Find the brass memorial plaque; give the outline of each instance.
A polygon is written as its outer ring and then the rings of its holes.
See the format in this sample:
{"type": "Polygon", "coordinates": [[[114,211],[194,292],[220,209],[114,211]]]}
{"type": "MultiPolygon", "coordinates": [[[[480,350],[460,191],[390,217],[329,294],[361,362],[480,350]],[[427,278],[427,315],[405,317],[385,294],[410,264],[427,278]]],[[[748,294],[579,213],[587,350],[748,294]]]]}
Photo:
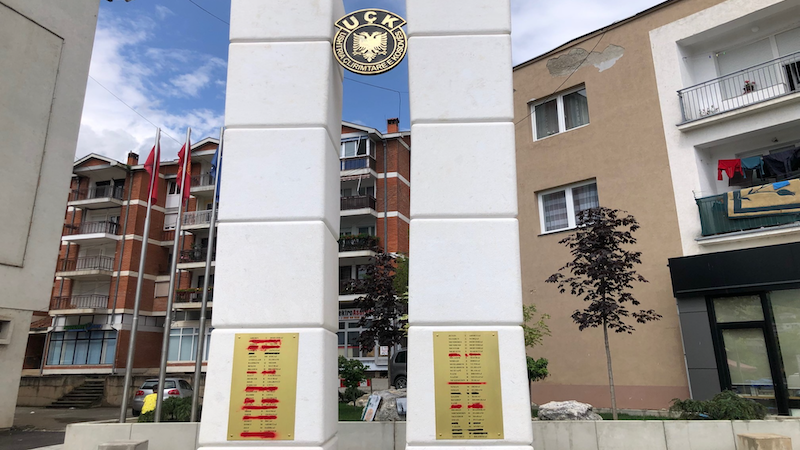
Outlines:
{"type": "Polygon", "coordinates": [[[433,332],[436,439],[504,439],[500,377],[499,353],[497,332],[489,331],[457,332],[453,331],[433,332]]]}
{"type": "Polygon", "coordinates": [[[294,440],[299,333],[283,333],[281,334],[236,334],[234,348],[228,430],[228,441],[251,440],[263,441],[276,440],[294,440]]]}

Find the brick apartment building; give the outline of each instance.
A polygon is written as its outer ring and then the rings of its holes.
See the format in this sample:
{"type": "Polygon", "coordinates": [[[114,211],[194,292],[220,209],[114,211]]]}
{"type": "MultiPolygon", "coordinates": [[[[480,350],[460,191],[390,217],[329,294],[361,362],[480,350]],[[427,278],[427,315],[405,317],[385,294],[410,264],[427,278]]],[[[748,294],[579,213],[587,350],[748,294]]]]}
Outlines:
{"type": "MultiPolygon", "coordinates": [[[[124,374],[147,203],[148,176],[137,155],[131,152],[124,163],[94,153],[75,161],[58,261],[56,266],[49,311],[39,313],[32,324],[22,376],[63,375],[117,375],[124,374]]],[[[362,360],[373,372],[385,371],[388,361],[374,350],[362,350],[357,346],[359,312],[351,304],[362,292],[350,280],[363,277],[371,256],[382,249],[392,253],[408,253],[410,174],[410,132],[400,132],[398,119],[389,119],[386,133],[351,123],[343,123],[340,161],[341,187],[341,237],[339,243],[340,308],[339,313],[339,354],[362,360]]],[[[214,181],[209,172],[219,140],[207,138],[192,145],[192,173],[191,196],[183,220],[183,235],[178,267],[180,278],[176,291],[167,371],[175,374],[192,372],[198,339],[200,306],[207,250],[214,181]]],[[[134,366],[138,374],[156,374],[158,369],[169,284],[169,271],[180,194],[176,189],[177,160],[161,163],[158,202],[153,206],[144,279],[139,328],[134,366]]],[[[208,314],[213,328],[213,290],[214,262],[212,262],[208,314]]]]}

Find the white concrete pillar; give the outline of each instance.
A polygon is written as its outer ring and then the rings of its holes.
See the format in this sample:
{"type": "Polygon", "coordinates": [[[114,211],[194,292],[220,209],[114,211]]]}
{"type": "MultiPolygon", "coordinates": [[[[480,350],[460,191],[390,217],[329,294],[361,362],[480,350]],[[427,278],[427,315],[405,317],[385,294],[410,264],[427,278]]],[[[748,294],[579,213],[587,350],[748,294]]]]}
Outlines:
{"type": "Polygon", "coordinates": [[[415,187],[411,194],[409,348],[413,357],[409,358],[407,448],[483,448],[530,449],[532,440],[529,396],[521,321],[521,286],[517,208],[509,0],[406,0],[409,37],[409,81],[413,147],[411,169],[415,187]],[[449,331],[496,331],[499,353],[502,412],[502,440],[495,433],[485,439],[445,439],[437,433],[437,418],[436,389],[446,389],[447,385],[434,384],[434,335],[449,331]]]}
{"type": "Polygon", "coordinates": [[[336,447],[337,416],[337,293],[336,288],[339,223],[339,145],[341,133],[342,71],[334,60],[331,49],[335,21],[344,14],[342,0],[233,0],[231,10],[231,40],[227,81],[225,153],[222,174],[211,345],[199,440],[200,448],[215,449],[235,447],[239,449],[262,448],[331,449],[336,447]],[[243,375],[232,368],[237,333],[298,334],[295,422],[293,435],[287,440],[262,439],[242,441],[228,431],[232,380],[243,375]]]}

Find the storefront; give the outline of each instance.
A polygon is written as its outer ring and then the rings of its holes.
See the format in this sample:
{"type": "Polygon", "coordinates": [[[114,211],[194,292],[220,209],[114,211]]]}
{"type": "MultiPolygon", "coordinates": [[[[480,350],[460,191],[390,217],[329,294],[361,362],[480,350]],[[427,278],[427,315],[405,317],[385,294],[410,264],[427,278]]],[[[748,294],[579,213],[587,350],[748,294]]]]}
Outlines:
{"type": "Polygon", "coordinates": [[[338,354],[349,359],[358,359],[371,371],[386,371],[388,367],[388,348],[381,348],[377,344],[370,348],[362,348],[359,344],[359,336],[366,328],[359,326],[359,322],[364,314],[360,309],[354,308],[339,309],[339,329],[337,333],[338,343],[338,354]]]}
{"type": "Polygon", "coordinates": [[[677,299],[691,392],[694,399],[706,399],[723,390],[731,390],[762,403],[773,413],[800,415],[800,243],[788,244],[670,259],[674,295],[677,299]]]}

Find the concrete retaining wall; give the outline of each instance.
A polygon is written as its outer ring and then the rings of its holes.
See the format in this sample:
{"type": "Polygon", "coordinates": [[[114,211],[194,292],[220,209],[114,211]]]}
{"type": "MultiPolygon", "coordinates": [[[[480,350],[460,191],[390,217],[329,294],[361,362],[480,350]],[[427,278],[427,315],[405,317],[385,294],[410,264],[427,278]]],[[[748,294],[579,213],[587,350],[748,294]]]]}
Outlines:
{"type": "MultiPolygon", "coordinates": [[[[755,421],[604,421],[532,421],[534,450],[677,450],[698,449],[709,450],[739,450],[736,435],[744,433],[773,433],[791,437],[793,450],[800,450],[800,419],[786,419],[755,421]]],[[[149,450],[196,450],[199,423],[112,424],[89,423],[68,425],[63,450],[94,450],[100,444],[118,440],[149,440],[149,450]]],[[[339,422],[338,450],[405,450],[406,422],[339,422]]]]}

